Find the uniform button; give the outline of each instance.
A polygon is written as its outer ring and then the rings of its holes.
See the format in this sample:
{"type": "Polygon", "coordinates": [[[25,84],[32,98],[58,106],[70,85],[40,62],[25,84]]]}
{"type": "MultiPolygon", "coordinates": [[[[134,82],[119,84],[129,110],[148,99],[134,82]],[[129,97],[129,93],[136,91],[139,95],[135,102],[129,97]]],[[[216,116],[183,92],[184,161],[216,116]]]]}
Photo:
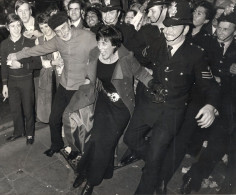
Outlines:
{"type": "Polygon", "coordinates": [[[133,101],[132,97],[130,100],[133,101]]]}
{"type": "Polygon", "coordinates": [[[145,91],[150,91],[148,89],[145,91]]]}
{"type": "Polygon", "coordinates": [[[153,63],[154,67],[156,64],[157,63],[153,63]]]}
{"type": "Polygon", "coordinates": [[[165,78],[165,81],[168,81],[168,78],[165,78]]]}
{"type": "Polygon", "coordinates": [[[185,106],[189,105],[187,104],[189,103],[185,103],[185,106]]]}
{"type": "Polygon", "coordinates": [[[166,70],[169,70],[169,67],[166,67],[166,70]]]}
{"type": "Polygon", "coordinates": [[[221,69],[219,69],[219,72],[221,72],[221,69]]]}
{"type": "Polygon", "coordinates": [[[181,71],[180,75],[182,76],[183,74],[181,71]]]}
{"type": "Polygon", "coordinates": [[[168,92],[167,88],[165,91],[166,92],[168,92]]]}
{"type": "Polygon", "coordinates": [[[220,63],[223,63],[223,61],[220,61],[220,63]]]}

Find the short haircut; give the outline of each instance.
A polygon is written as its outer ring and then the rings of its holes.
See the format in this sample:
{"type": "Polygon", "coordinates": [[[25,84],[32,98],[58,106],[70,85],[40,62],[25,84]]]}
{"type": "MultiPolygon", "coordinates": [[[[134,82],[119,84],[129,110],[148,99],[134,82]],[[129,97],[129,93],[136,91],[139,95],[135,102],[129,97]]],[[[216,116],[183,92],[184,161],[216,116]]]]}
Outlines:
{"type": "Polygon", "coordinates": [[[29,9],[31,9],[31,4],[26,0],[17,0],[15,4],[15,11],[17,11],[21,5],[25,4],[25,3],[29,5],[29,9]]]}
{"type": "Polygon", "coordinates": [[[114,51],[114,52],[120,47],[123,40],[121,31],[117,29],[118,28],[113,25],[103,25],[98,31],[96,35],[96,40],[98,41],[102,39],[111,41],[112,46],[115,46],[116,47],[114,51]]]}
{"type": "Polygon", "coordinates": [[[11,13],[7,15],[6,20],[6,26],[10,26],[8,25],[16,21],[19,21],[22,27],[22,22],[19,16],[14,13],[11,13]]]}
{"type": "Polygon", "coordinates": [[[92,12],[96,14],[98,18],[99,23],[102,23],[102,14],[101,13],[97,8],[93,7],[87,7],[85,10],[84,20],[84,24],[87,28],[88,26],[86,20],[86,18],[89,12],[92,12]]]}
{"type": "Polygon", "coordinates": [[[69,11],[69,6],[74,3],[80,4],[79,5],[81,10],[82,8],[82,2],[79,0],[70,0],[67,6],[69,11]]]}
{"type": "Polygon", "coordinates": [[[128,10],[127,11],[125,14],[126,17],[127,13],[132,12],[133,12],[134,16],[136,16],[137,12],[138,11],[130,9],[128,10]]]}
{"type": "Polygon", "coordinates": [[[206,19],[211,21],[214,17],[216,13],[216,12],[212,4],[212,3],[209,2],[205,0],[200,0],[202,1],[197,2],[194,9],[195,9],[200,6],[201,7],[205,8],[206,12],[206,19]]]}
{"type": "Polygon", "coordinates": [[[41,13],[36,16],[36,20],[38,24],[48,24],[48,21],[50,17],[50,15],[46,13],[41,13]]]}

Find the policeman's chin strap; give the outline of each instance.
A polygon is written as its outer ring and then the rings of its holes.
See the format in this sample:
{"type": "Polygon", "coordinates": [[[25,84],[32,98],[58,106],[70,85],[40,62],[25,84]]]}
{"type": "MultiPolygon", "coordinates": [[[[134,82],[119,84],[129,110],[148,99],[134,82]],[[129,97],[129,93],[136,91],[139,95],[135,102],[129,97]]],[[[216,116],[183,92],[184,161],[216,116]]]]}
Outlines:
{"type": "Polygon", "coordinates": [[[168,40],[166,39],[167,42],[172,42],[179,38],[183,33],[185,28],[185,25],[183,29],[181,32],[176,38],[172,40],[168,40]]]}
{"type": "Polygon", "coordinates": [[[224,42],[226,41],[224,40],[226,40],[236,32],[234,30],[231,34],[221,41],[224,42]]]}
{"type": "MultiPolygon", "coordinates": [[[[103,21],[104,23],[108,25],[112,25],[115,20],[119,17],[118,13],[117,15],[112,22],[108,23],[104,20],[103,21]]],[[[115,24],[114,23],[114,25],[115,25],[115,24]]]]}

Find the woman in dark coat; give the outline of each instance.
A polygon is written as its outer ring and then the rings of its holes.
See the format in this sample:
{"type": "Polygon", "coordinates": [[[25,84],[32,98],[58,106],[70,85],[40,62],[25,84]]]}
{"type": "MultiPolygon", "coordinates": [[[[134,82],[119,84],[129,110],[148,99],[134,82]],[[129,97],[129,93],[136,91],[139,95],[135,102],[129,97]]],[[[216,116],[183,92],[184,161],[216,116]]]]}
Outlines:
{"type": "Polygon", "coordinates": [[[114,152],[119,140],[127,125],[134,109],[134,78],[137,78],[147,86],[152,77],[137,61],[133,56],[134,55],[121,45],[122,39],[121,32],[113,26],[105,26],[100,29],[96,35],[98,46],[91,51],[90,54],[88,66],[88,78],[92,84],[98,81],[99,90],[97,98],[94,116],[94,121],[90,139],[86,145],[84,153],[78,165],[78,170],[79,174],[76,179],[73,185],[75,187],[79,187],[87,178],[87,182],[82,192],[82,195],[92,194],[93,188],[101,183],[103,179],[110,179],[113,175],[113,168],[114,152]]]}

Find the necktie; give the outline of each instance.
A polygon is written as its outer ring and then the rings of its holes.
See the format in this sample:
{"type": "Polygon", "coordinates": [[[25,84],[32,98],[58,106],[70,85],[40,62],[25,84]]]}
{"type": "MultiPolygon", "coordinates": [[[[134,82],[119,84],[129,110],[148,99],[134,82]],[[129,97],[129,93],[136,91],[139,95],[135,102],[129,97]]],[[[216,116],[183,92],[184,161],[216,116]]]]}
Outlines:
{"type": "Polygon", "coordinates": [[[223,52],[221,52],[224,56],[224,48],[225,44],[223,43],[224,42],[220,43],[221,51],[223,52]]]}
{"type": "Polygon", "coordinates": [[[172,46],[168,45],[167,47],[168,53],[168,57],[171,58],[172,57],[171,50],[174,48],[172,46]]]}

